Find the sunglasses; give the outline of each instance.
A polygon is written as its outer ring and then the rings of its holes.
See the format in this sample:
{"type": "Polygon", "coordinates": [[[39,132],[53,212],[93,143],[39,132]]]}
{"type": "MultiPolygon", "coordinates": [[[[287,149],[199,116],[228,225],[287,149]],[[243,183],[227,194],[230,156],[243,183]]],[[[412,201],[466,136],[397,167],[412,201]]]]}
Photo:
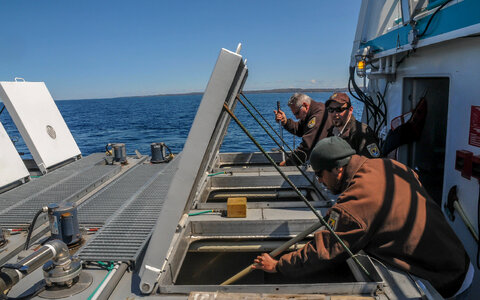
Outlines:
{"type": "Polygon", "coordinates": [[[348,106],[344,107],[338,107],[332,108],[334,107],[328,107],[327,110],[329,113],[333,113],[335,112],[340,113],[348,109],[350,107],[348,106]]]}
{"type": "Polygon", "coordinates": [[[298,109],[294,112],[292,113],[296,116],[299,115],[303,106],[300,106],[296,108],[298,109]]]}

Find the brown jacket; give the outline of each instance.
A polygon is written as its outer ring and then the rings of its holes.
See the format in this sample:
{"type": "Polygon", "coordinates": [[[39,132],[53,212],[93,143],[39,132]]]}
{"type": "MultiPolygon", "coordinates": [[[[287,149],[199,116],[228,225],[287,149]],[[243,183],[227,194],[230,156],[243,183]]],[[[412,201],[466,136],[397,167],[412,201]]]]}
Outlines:
{"type": "MultiPolygon", "coordinates": [[[[301,163],[306,162],[310,156],[310,154],[318,140],[327,137],[327,129],[331,127],[331,122],[328,117],[328,113],[326,112],[324,103],[318,102],[312,100],[310,106],[309,110],[304,120],[301,120],[297,122],[289,118],[284,126],[284,129],[297,136],[302,137],[302,141],[298,147],[294,151],[297,156],[303,161],[301,163]]],[[[294,156],[289,159],[291,163],[296,161],[294,156]]]]}
{"type": "MultiPolygon", "coordinates": [[[[427,280],[445,297],[450,297],[458,291],[468,270],[469,258],[461,243],[445,219],[439,207],[428,195],[413,170],[396,161],[388,159],[368,159],[362,156],[354,155],[347,166],[343,182],[343,192],[327,215],[329,223],[354,254],[362,249],[369,254],[388,264],[395,266],[427,280]]],[[[348,258],[344,250],[328,231],[322,230],[315,233],[314,240],[301,249],[281,257],[277,266],[278,271],[286,275],[305,274],[319,271],[338,261],[342,261],[348,258]]]]}
{"type": "MultiPolygon", "coordinates": [[[[367,124],[357,121],[353,115],[352,115],[347,123],[343,132],[340,136],[342,138],[355,150],[357,154],[365,156],[369,158],[376,158],[380,157],[380,151],[378,145],[378,140],[375,134],[371,128],[367,124]]],[[[328,137],[333,136],[333,130],[334,126],[331,126],[328,130],[328,137]]]]}

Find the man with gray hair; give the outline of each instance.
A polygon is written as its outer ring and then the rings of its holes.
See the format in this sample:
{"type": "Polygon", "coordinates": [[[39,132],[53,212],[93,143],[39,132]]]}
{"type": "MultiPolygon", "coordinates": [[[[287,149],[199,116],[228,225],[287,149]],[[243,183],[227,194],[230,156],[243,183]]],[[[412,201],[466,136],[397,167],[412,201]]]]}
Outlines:
{"type": "Polygon", "coordinates": [[[317,142],[321,139],[327,136],[327,129],[331,127],[331,123],[325,110],[325,106],[323,103],[315,101],[305,94],[299,93],[295,93],[289,99],[288,104],[293,114],[299,121],[295,121],[287,118],[284,112],[280,110],[274,110],[276,122],[281,122],[281,124],[284,128],[291,133],[297,136],[302,137],[302,141],[298,147],[294,150],[295,155],[292,154],[287,160],[280,163],[280,166],[289,165],[297,165],[305,163],[309,158],[311,152],[317,142]]]}

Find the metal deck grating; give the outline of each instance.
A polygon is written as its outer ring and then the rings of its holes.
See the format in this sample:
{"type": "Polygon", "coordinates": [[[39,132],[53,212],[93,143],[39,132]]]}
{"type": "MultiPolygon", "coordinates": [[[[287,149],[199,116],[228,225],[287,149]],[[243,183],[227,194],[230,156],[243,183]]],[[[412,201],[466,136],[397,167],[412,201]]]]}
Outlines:
{"type": "Polygon", "coordinates": [[[131,170],[126,174],[103,189],[78,207],[78,218],[81,225],[93,227],[101,226],[123,205],[132,197],[136,196],[143,186],[148,183],[148,181],[167,166],[166,164],[159,164],[155,165],[140,165],[131,170]]]}
{"type": "Polygon", "coordinates": [[[22,227],[28,225],[32,220],[34,215],[41,207],[52,203],[75,202],[93,189],[101,183],[112,177],[120,171],[121,167],[118,165],[94,165],[89,168],[85,168],[63,179],[47,188],[44,188],[40,191],[24,199],[20,198],[16,199],[16,203],[7,208],[3,209],[0,213],[0,222],[1,226],[9,228],[17,226],[22,227]]]}
{"type": "Polygon", "coordinates": [[[0,215],[6,209],[19,202],[28,198],[44,193],[53,186],[67,180],[67,179],[80,173],[86,169],[91,167],[103,161],[105,155],[102,153],[96,153],[71,163],[59,169],[57,169],[40,177],[15,188],[4,193],[0,194],[0,215]]]}
{"type": "Polygon", "coordinates": [[[117,214],[114,215],[107,223],[77,254],[82,260],[89,261],[136,261],[141,252],[151,235],[161,210],[171,182],[178,166],[179,158],[171,162],[144,186],[143,185],[136,197],[132,197],[117,214]]]}

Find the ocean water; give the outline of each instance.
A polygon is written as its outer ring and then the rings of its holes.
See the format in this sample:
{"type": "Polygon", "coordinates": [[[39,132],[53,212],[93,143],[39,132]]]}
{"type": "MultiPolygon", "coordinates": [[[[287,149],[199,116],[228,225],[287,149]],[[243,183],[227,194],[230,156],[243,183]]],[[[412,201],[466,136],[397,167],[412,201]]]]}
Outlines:
{"type": "MultiPolygon", "coordinates": [[[[84,157],[92,153],[105,151],[105,146],[109,143],[126,143],[127,154],[133,154],[136,149],[143,154],[150,155],[150,144],[156,142],[164,142],[175,154],[182,150],[202,97],[202,95],[175,95],[173,96],[160,96],[104,99],[72,100],[55,101],[84,157]]],[[[289,118],[294,118],[286,103],[292,93],[264,93],[262,94],[246,94],[246,96],[263,116],[269,121],[273,128],[279,132],[279,125],[275,123],[273,111],[276,107],[276,102],[280,100],[281,106],[289,118]]],[[[232,120],[221,148],[220,152],[242,152],[259,151],[254,143],[246,136],[238,125],[232,120]]],[[[243,124],[266,150],[278,147],[250,115],[239,102],[234,112],[243,124]]],[[[23,153],[22,158],[31,158],[30,153],[8,113],[5,109],[0,116],[0,120],[13,141],[18,151],[23,153]]],[[[284,130],[283,135],[286,142],[291,146],[300,144],[301,138],[293,136],[284,130]]],[[[355,117],[360,120],[364,104],[352,99],[355,117]]],[[[308,93],[314,100],[324,102],[332,93],[308,93]]]]}

